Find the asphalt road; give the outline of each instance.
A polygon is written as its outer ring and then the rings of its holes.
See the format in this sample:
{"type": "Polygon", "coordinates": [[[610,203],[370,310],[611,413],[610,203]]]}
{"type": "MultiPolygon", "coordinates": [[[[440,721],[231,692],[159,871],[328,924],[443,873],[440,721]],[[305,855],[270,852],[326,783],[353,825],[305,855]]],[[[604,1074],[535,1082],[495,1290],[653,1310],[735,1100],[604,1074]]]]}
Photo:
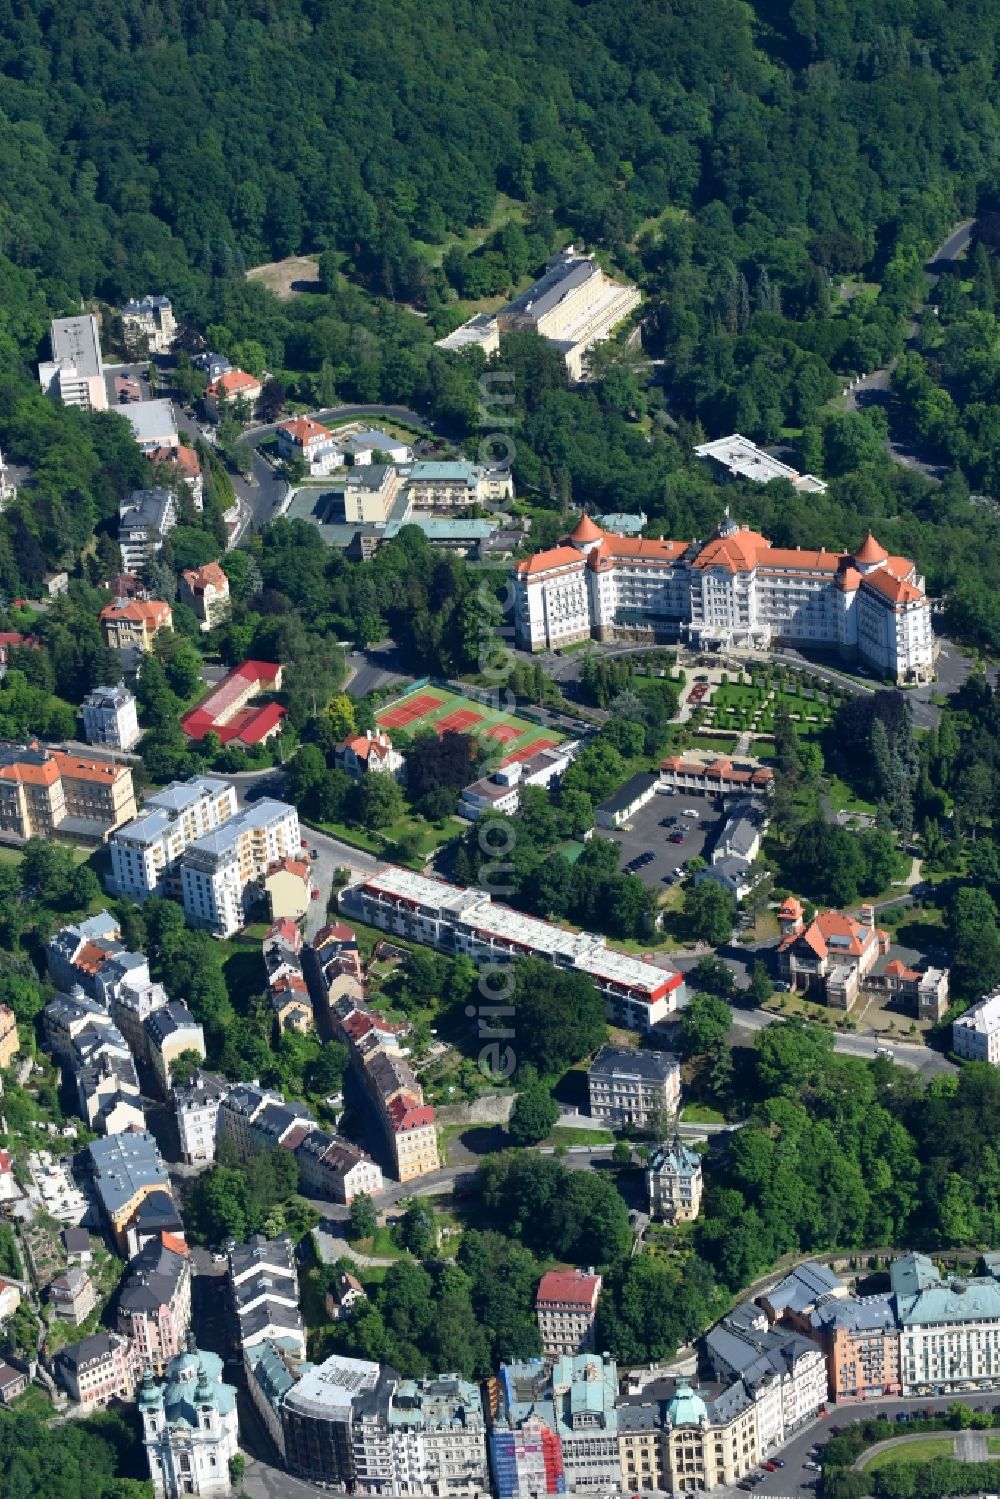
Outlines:
{"type": "Polygon", "coordinates": [[[411,674],[405,672],[398,666],[398,648],[393,640],[388,640],[361,650],[352,651],[347,654],[346,661],[350,674],[345,689],[352,697],[360,698],[375,690],[411,679],[411,674]]]}
{"type": "MultiPolygon", "coordinates": [[[[894,1040],[892,1044],[894,1064],[917,1072],[926,1078],[941,1074],[950,1074],[957,1071],[956,1066],[938,1052],[922,1046],[916,1046],[894,1040]]],[[[765,1011],[734,1009],[731,1036],[745,1043],[749,1036],[776,1022],[780,1017],[765,1011]]],[[[874,1060],[876,1041],[871,1037],[834,1032],[834,1048],[836,1052],[868,1060],[874,1060]]]]}

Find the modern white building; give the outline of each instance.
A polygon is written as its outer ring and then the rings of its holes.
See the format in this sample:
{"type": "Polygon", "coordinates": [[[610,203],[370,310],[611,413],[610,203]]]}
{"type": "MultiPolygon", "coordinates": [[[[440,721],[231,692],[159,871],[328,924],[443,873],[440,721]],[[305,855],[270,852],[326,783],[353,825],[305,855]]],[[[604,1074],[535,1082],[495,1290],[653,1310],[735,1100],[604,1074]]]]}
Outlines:
{"type": "Polygon", "coordinates": [[[38,377],[43,391],[60,399],[62,403],[92,411],[107,410],[108,400],[97,320],[92,314],[52,320],[50,328],[51,359],[38,365],[38,377]]]}
{"type": "Polygon", "coordinates": [[[543,276],[496,314],[501,339],[505,334],[528,331],[546,339],[562,352],[571,379],[578,380],[585,374],[586,355],[594,345],[607,339],[616,327],[640,304],[641,297],[637,287],[612,282],[593,257],[582,254],[571,245],[548,261],[543,276]]]}
{"type": "Polygon", "coordinates": [[[639,539],[605,533],[585,515],[572,533],[557,546],[515,564],[513,579],[515,626],[518,643],[531,650],[555,649],[589,638],[687,639],[695,647],[763,649],[782,643],[835,651],[846,660],[859,660],[894,682],[929,681],[934,655],[930,605],[912,560],[888,554],[870,533],[854,554],[773,546],[764,536],[727,518],[708,542],[639,539]]]}
{"type": "Polygon", "coordinates": [[[824,493],[827,488],[825,482],[810,474],[802,474],[768,454],[742,435],[736,433],[697,446],[694,450],[697,457],[709,460],[720,467],[729,478],[766,483],[778,478],[787,479],[801,493],[824,493]]]}
{"type": "Polygon", "coordinates": [[[141,451],[148,455],[161,450],[180,447],[179,437],[171,401],[165,397],[153,400],[133,402],[119,408],[120,412],[131,424],[135,440],[141,451]]]}
{"type": "Polygon", "coordinates": [[[684,994],[682,973],[608,948],[602,936],[582,932],[573,933],[494,901],[483,889],[462,887],[394,866],[386,866],[354,885],[345,887],[338,897],[345,908],[357,911],[358,918],[387,932],[455,954],[462,953],[479,960],[491,958],[499,965],[525,955],[541,957],[558,967],[586,972],[603,996],[614,1022],[632,1029],[649,1030],[676,1010],[684,994]]]}
{"type": "Polygon", "coordinates": [[[169,1362],[163,1383],[155,1381],[151,1368],[144,1372],[137,1398],[150,1474],[156,1495],[168,1499],[181,1499],[182,1495],[225,1496],[231,1492],[229,1463],[239,1450],[236,1390],[222,1381],[223,1361],[216,1354],[197,1349],[191,1340],[188,1350],[169,1362]]]}
{"type": "Polygon", "coordinates": [[[220,937],[229,937],[245,925],[250,909],[262,893],[262,883],[271,865],[300,853],[300,825],[295,807],[268,799],[249,806],[191,844],[181,856],[180,871],[182,900],[186,917],[191,925],[203,928],[220,937]]]}
{"type": "Polygon", "coordinates": [[[82,708],[84,734],[88,743],[117,751],[126,752],[133,748],[142,734],[138,724],[136,699],[123,681],[112,687],[97,686],[83,699],[82,708]]]}
{"type": "Polygon", "coordinates": [[[492,775],[482,777],[463,788],[457,810],[458,814],[474,822],[488,812],[514,813],[519,805],[521,787],[530,785],[547,786],[567,769],[581,746],[578,741],[566,741],[559,745],[544,749],[526,760],[513,760],[500,766],[492,775]]]}
{"type": "Polygon", "coordinates": [[[1000,1065],[1000,987],[986,996],[954,1021],[952,1027],[953,1048],[958,1056],[968,1060],[988,1062],[993,1065],[1000,1065]]]}
{"type": "Polygon", "coordinates": [[[188,846],[235,815],[238,806],[235,787],[219,778],[206,776],[172,783],[146,798],[143,813],[116,831],[109,840],[112,868],[107,887],[111,893],[140,902],[152,895],[180,894],[180,882],[176,875],[178,861],[188,846]]]}

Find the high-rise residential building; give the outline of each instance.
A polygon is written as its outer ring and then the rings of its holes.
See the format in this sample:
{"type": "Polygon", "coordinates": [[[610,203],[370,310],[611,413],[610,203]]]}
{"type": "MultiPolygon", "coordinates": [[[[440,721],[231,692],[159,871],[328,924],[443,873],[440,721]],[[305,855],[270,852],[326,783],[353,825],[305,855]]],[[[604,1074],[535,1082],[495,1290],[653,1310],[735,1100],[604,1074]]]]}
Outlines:
{"type": "Polygon", "coordinates": [[[890,555],[870,533],[854,553],[775,547],[762,535],[727,519],[707,542],[640,539],[605,533],[586,515],[559,545],[515,564],[513,579],[515,627],[519,643],[531,650],[559,648],[589,638],[687,639],[694,647],[764,649],[782,643],[835,650],[847,660],[857,659],[891,681],[928,682],[933,670],[934,651],[930,608],[923,581],[911,559],[890,555]]]}
{"type": "Polygon", "coordinates": [[[141,734],[138,722],[135,696],[121,681],[117,686],[110,687],[98,686],[85,696],[82,703],[84,734],[88,743],[105,748],[126,752],[136,744],[141,734]]]}
{"type": "Polygon", "coordinates": [[[97,320],[92,314],[54,319],[50,326],[51,359],[38,366],[38,377],[43,391],[58,398],[65,405],[76,406],[88,411],[104,411],[109,406],[97,320]]]}
{"type": "Polygon", "coordinates": [[[168,1363],[163,1382],[156,1381],[150,1368],[143,1373],[137,1399],[149,1469],[157,1499],[181,1499],[182,1495],[223,1496],[231,1493],[230,1462],[238,1453],[238,1424],[235,1389],[222,1380],[223,1362],[216,1354],[198,1349],[190,1339],[188,1348],[168,1363]]]}
{"type": "Polygon", "coordinates": [[[178,516],[176,500],[172,491],[161,486],[131,492],[120,502],[118,538],[123,567],[129,571],[141,571],[162,549],[163,541],[176,524],[178,516]]]}
{"type": "Polygon", "coordinates": [[[37,744],[19,745],[0,743],[0,829],[23,838],[62,836],[103,840],[108,834],[135,815],[136,807],[131,767],[51,749],[37,744]]]}
{"type": "Polygon", "coordinates": [[[245,925],[251,908],[261,893],[261,883],[269,867],[281,858],[294,856],[300,850],[300,826],[295,807],[268,799],[255,803],[190,844],[182,856],[180,869],[182,900],[187,922],[221,937],[229,937],[245,925]]]}
{"type": "Polygon", "coordinates": [[[109,842],[112,867],[106,886],[111,893],[141,902],[152,895],[180,895],[179,860],[188,846],[235,815],[238,807],[235,787],[219,778],[206,776],[175,782],[146,797],[142,814],[116,832],[109,842]]]}

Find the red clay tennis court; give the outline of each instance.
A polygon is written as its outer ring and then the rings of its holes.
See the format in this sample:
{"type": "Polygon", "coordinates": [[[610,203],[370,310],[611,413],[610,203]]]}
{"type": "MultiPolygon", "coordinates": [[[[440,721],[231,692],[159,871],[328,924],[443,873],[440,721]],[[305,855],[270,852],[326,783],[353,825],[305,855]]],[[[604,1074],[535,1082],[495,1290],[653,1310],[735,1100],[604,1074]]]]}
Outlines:
{"type": "Polygon", "coordinates": [[[429,693],[419,693],[378,716],[380,727],[391,729],[405,727],[441,705],[443,698],[429,693]]]}
{"type": "Polygon", "coordinates": [[[514,725],[502,723],[496,723],[486,731],[484,737],[496,739],[500,744],[505,745],[519,738],[523,731],[514,725]]]}
{"type": "Polygon", "coordinates": [[[437,721],[435,725],[436,731],[440,734],[446,731],[463,732],[482,720],[484,714],[470,709],[459,709],[454,711],[437,721]]]}
{"type": "Polygon", "coordinates": [[[537,740],[506,757],[503,763],[508,764],[526,760],[546,749],[556,748],[557,742],[553,740],[542,738],[537,740]]]}

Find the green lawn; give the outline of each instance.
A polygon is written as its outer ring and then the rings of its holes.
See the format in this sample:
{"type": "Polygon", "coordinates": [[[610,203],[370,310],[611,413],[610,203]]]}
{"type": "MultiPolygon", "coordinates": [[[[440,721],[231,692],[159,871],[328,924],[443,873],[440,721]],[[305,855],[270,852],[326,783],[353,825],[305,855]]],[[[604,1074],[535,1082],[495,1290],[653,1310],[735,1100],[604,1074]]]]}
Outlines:
{"type": "Polygon", "coordinates": [[[577,1128],[556,1126],[545,1139],[544,1143],[548,1145],[590,1145],[613,1144],[615,1137],[611,1131],[598,1128],[577,1128]]]}
{"type": "Polygon", "coordinates": [[[697,751],[706,752],[714,752],[721,756],[729,756],[736,752],[738,741],[738,736],[734,734],[696,734],[691,737],[690,748],[697,751]]]}
{"type": "Polygon", "coordinates": [[[952,1457],[954,1453],[954,1437],[929,1438],[908,1442],[882,1450],[863,1465],[863,1471],[869,1472],[902,1463],[911,1464],[926,1463],[940,1457],[952,1457]]]}
{"type": "Polygon", "coordinates": [[[51,1402],[45,1392],[37,1386],[31,1384],[12,1404],[12,1409],[21,1415],[30,1415],[42,1420],[50,1419],[54,1414],[54,1409],[51,1402]]]}
{"type": "Polygon", "coordinates": [[[421,868],[426,856],[465,832],[464,824],[453,816],[434,823],[413,814],[407,814],[378,832],[339,822],[314,822],[316,828],[354,847],[376,854],[385,853],[389,845],[395,843],[406,834],[417,834],[417,857],[410,861],[413,867],[421,868]]]}
{"type": "Polygon", "coordinates": [[[856,796],[848,784],[835,775],[830,774],[827,778],[826,790],[833,808],[838,811],[844,811],[874,816],[876,812],[876,805],[856,796]]]}
{"type": "Polygon", "coordinates": [[[687,1103],[680,1114],[682,1122],[690,1124],[725,1124],[725,1117],[720,1111],[707,1105],[696,1103],[687,1103]]]}
{"type": "Polygon", "coordinates": [[[989,1454],[1000,1454],[1000,1437],[991,1437],[987,1437],[987,1446],[989,1454]]]}

